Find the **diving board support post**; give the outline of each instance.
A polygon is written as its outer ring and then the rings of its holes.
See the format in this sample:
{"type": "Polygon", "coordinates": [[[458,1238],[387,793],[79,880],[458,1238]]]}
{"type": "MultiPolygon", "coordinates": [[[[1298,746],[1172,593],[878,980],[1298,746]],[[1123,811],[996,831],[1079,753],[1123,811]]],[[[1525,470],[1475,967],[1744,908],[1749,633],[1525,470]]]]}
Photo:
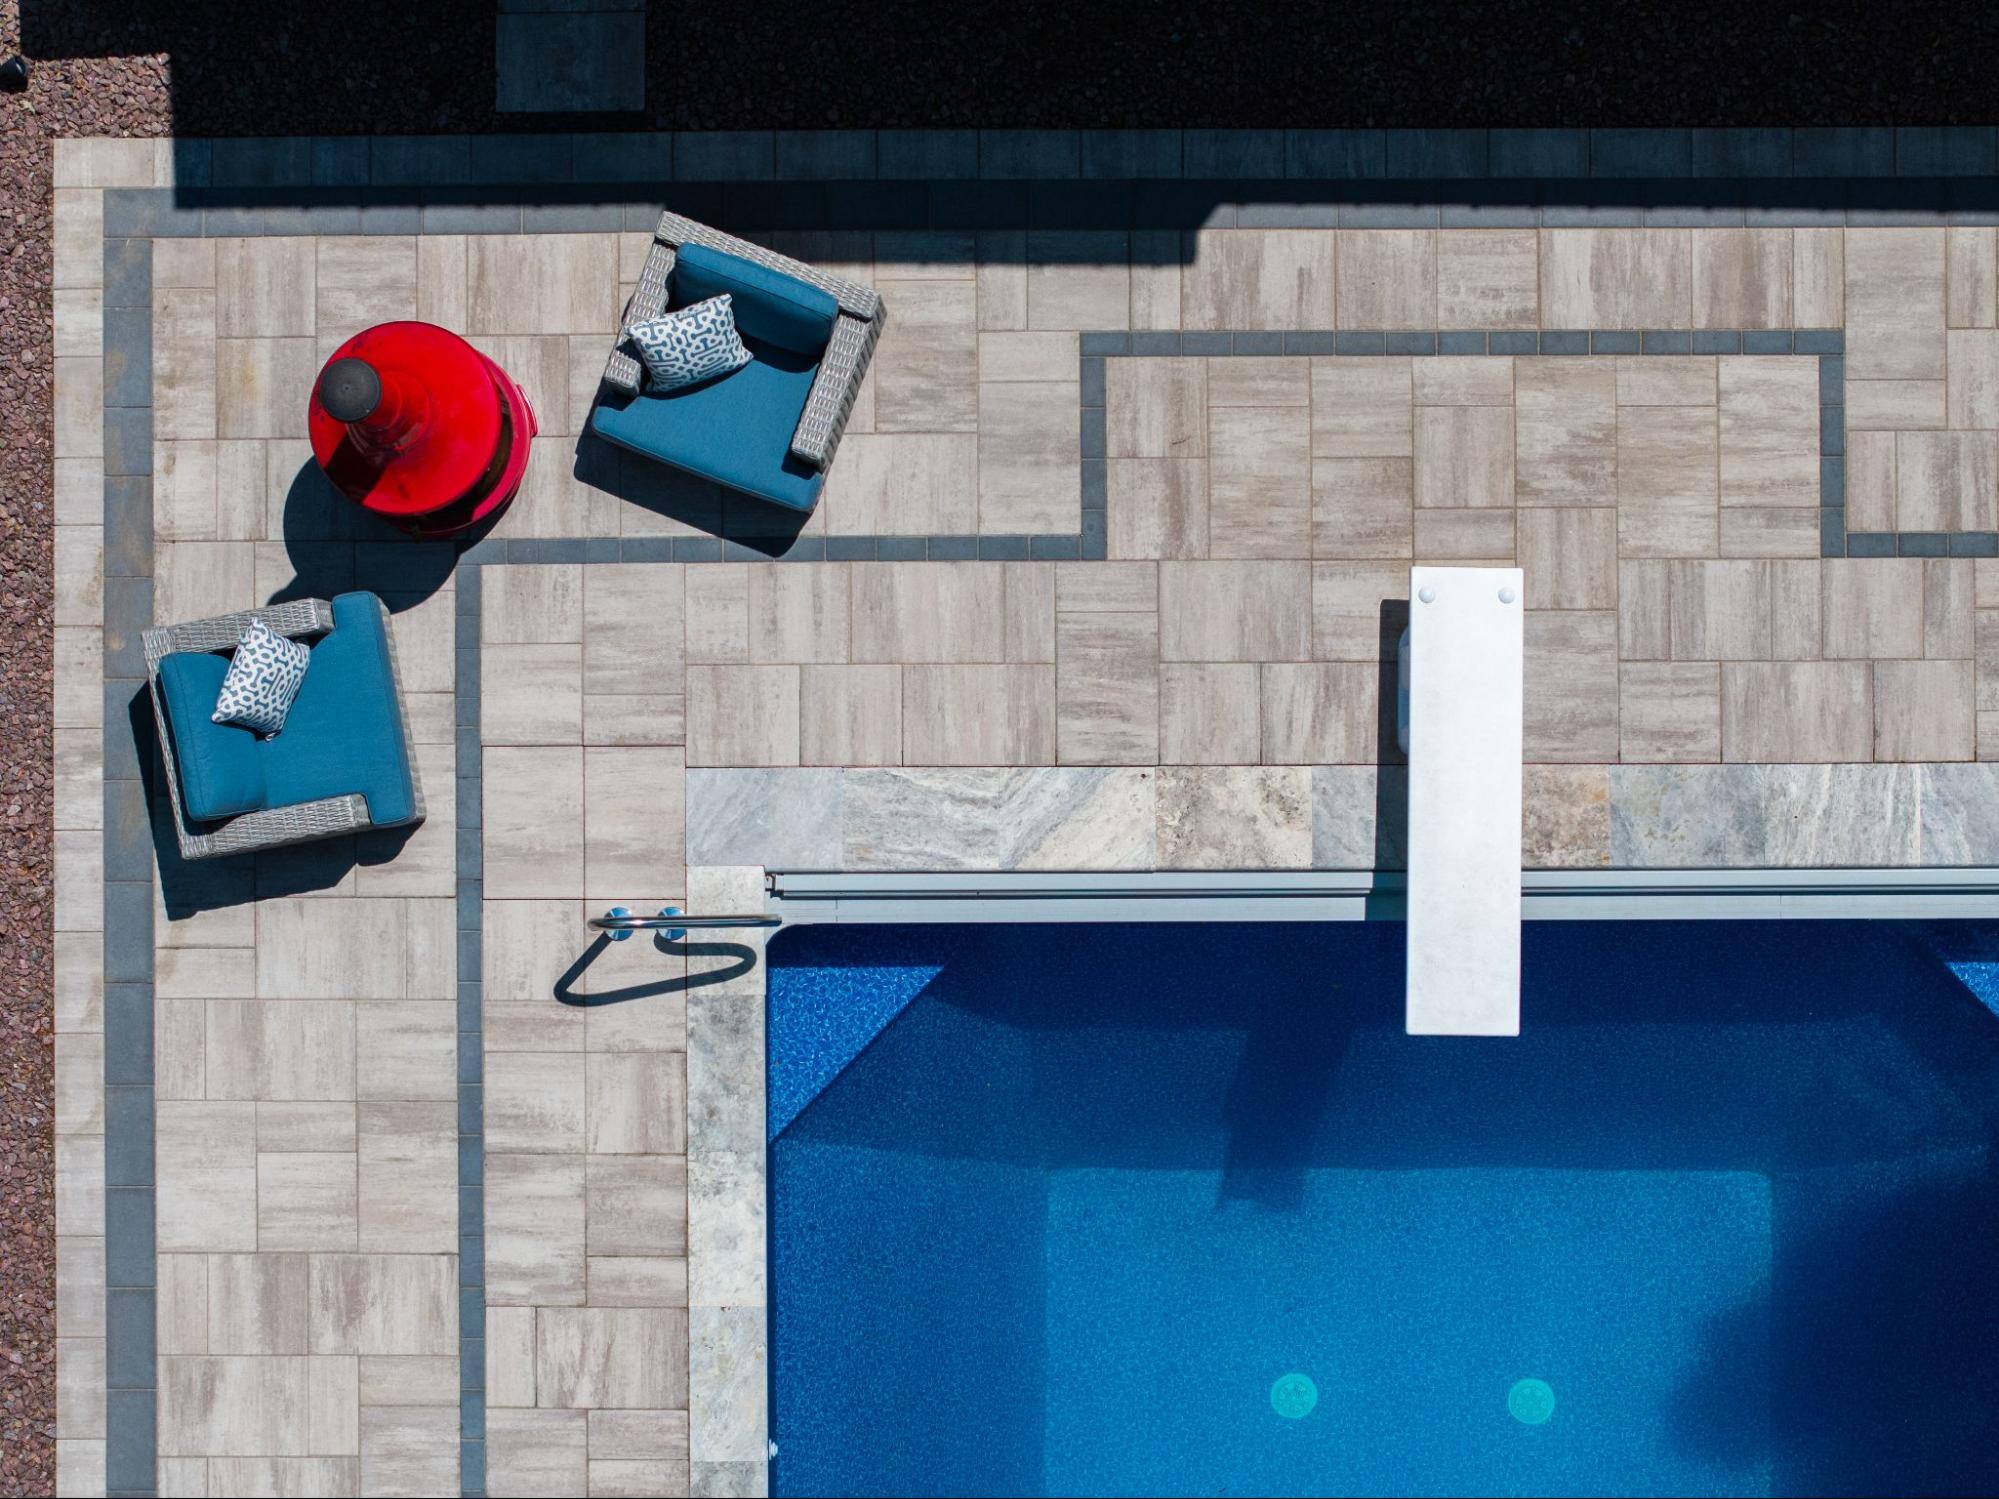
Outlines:
{"type": "Polygon", "coordinates": [[[1412,1035],[1513,1036],[1519,1034],[1523,724],[1524,586],[1520,568],[1412,567],[1407,661],[1408,745],[1406,1031],[1412,1035]]]}

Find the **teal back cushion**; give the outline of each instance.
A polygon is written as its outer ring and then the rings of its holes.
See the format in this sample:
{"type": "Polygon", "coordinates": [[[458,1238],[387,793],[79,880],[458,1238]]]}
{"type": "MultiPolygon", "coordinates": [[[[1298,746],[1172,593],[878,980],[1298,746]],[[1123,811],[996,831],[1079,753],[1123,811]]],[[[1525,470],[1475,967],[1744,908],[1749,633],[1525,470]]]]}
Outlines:
{"type": "Polygon", "coordinates": [[[818,356],[829,342],[838,312],[838,302],[824,290],[746,259],[699,245],[685,245],[678,249],[671,287],[673,306],[682,307],[725,293],[730,294],[737,329],[745,336],[795,353],[818,356]]]}
{"type": "Polygon", "coordinates": [[[210,718],[230,663],[227,656],[211,653],[181,652],[168,655],[160,663],[158,676],[185,812],[189,820],[204,822],[230,817],[264,807],[266,791],[258,738],[251,730],[234,724],[214,724],[210,718]]]}

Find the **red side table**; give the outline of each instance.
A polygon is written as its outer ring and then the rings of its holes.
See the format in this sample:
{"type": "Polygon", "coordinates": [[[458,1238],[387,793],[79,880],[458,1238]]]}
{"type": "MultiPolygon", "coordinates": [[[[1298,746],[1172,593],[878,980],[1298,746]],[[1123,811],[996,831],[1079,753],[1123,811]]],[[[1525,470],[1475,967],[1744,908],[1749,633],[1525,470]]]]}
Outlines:
{"type": "Polygon", "coordinates": [[[447,329],[416,321],[398,321],[366,328],[338,348],[317,379],[309,407],[309,433],[315,457],[333,484],[352,501],[422,540],[460,532],[496,514],[513,498],[523,475],[538,423],[524,393],[499,366],[447,329]]]}

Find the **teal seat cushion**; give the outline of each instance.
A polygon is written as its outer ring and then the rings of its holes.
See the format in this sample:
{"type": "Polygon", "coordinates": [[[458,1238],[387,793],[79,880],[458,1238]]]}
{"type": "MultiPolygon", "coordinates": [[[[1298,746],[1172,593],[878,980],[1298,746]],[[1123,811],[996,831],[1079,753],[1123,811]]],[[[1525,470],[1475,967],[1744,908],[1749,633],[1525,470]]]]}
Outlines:
{"type": "Polygon", "coordinates": [[[684,245],[678,250],[669,288],[672,306],[680,308],[725,293],[731,295],[734,320],[741,334],[781,349],[818,358],[829,343],[838,313],[837,299],[820,288],[744,258],[700,245],[684,245]]]}
{"type": "Polygon", "coordinates": [[[230,661],[226,655],[201,652],[181,652],[168,655],[159,664],[157,680],[165,715],[185,813],[191,821],[210,822],[257,810],[266,804],[266,788],[260,743],[252,730],[233,724],[217,724],[210,720],[230,661]]]}
{"type": "Polygon", "coordinates": [[[598,405],[591,422],[598,435],[630,450],[796,511],[812,510],[825,480],[822,472],[790,454],[790,445],[816,374],[817,361],[754,339],[745,339],[754,357],[750,364],[713,382],[659,394],[645,394],[618,405],[608,400],[598,405]]]}
{"type": "Polygon", "coordinates": [[[391,826],[411,820],[415,811],[414,788],[390,656],[385,613],[372,595],[356,592],[333,599],[334,629],[313,644],[305,677],[281,733],[260,743],[268,807],[279,807],[357,792],[365,798],[372,823],[391,826]]]}

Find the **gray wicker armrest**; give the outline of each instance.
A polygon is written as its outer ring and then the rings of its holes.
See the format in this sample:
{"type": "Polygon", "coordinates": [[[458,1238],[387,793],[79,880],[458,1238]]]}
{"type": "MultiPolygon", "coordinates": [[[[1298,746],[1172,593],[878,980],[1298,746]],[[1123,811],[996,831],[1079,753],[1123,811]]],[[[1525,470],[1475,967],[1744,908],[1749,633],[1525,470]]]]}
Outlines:
{"type": "Polygon", "coordinates": [[[753,243],[722,232],[668,211],[663,213],[655,232],[656,241],[671,245],[698,244],[739,257],[820,288],[833,296],[841,311],[866,321],[876,318],[882,302],[875,288],[836,275],[753,243]]]}
{"type": "Polygon", "coordinates": [[[843,313],[837,317],[834,332],[816,375],[804,409],[790,444],[790,453],[823,472],[832,461],[864,379],[884,321],[879,307],[875,317],[863,320],[843,313]]]}
{"type": "Polygon", "coordinates": [[[626,350],[626,331],[631,325],[660,315],[666,308],[676,251],[672,245],[655,238],[642,269],[638,284],[620,319],[620,330],[605,370],[604,383],[619,393],[629,396],[638,394],[642,378],[642,368],[637,358],[626,350]]]}

